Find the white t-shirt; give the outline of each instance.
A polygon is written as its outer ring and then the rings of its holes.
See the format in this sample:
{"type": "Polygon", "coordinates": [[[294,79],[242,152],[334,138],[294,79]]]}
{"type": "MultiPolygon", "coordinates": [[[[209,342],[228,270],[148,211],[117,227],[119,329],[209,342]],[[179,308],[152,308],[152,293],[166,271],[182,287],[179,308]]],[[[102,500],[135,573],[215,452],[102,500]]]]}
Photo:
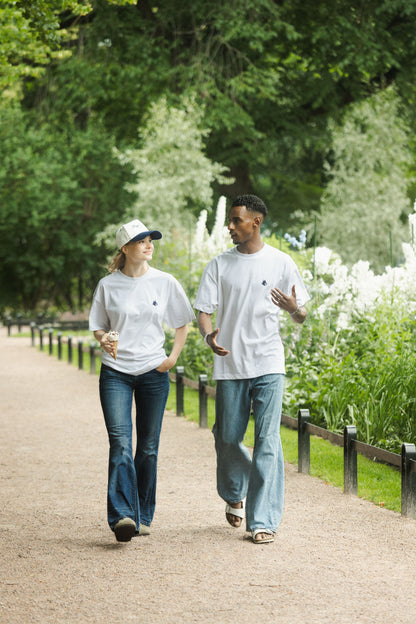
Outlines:
{"type": "Polygon", "coordinates": [[[119,332],[119,341],[116,361],[107,353],[103,351],[101,359],[103,363],[119,371],[134,375],[143,374],[159,366],[167,358],[163,347],[165,338],[162,322],[173,328],[178,328],[194,320],[195,316],[192,308],[181,285],[172,275],[150,267],[143,276],[136,278],[126,276],[120,271],[113,272],[100,280],[95,291],[89,317],[89,331],[106,330],[114,330],[119,332]]]}
{"type": "Polygon", "coordinates": [[[253,254],[243,254],[235,247],[219,255],[209,262],[204,271],[199,287],[194,307],[198,310],[210,314],[217,310],[216,324],[220,331],[217,338],[217,343],[231,352],[226,356],[214,356],[214,379],[249,379],[268,374],[285,372],[285,364],[284,351],[279,328],[279,308],[271,301],[271,289],[275,287],[290,295],[293,285],[295,285],[298,306],[304,305],[310,299],[296,265],[290,256],[264,243],[263,249],[253,254]]]}

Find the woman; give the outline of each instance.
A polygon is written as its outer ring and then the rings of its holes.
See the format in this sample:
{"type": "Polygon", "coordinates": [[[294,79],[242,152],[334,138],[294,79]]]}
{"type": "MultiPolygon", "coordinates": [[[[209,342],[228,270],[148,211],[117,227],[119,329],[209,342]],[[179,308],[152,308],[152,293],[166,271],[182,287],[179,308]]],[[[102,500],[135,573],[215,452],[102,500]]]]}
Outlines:
{"type": "Polygon", "coordinates": [[[148,230],[144,224],[136,219],[120,227],[116,235],[118,251],[109,268],[110,274],[100,280],[94,294],[89,321],[90,328],[102,348],[102,364],[99,383],[100,398],[110,443],[107,508],[108,522],[118,541],[127,542],[136,534],[147,534],[154,515],[157,469],[157,458],[162,421],[169,390],[168,372],[175,364],[186,340],[188,323],[195,318],[192,308],[181,286],[175,278],[169,274],[150,267],[154,247],[153,240],[162,238],[160,231],[148,230]],[[165,339],[162,322],[176,329],[172,351],[167,358],[163,347],[165,339]],[[131,415],[133,394],[135,399],[137,445],[134,459],[132,451],[132,419],[131,415]],[[109,331],[118,333],[118,343],[109,340],[109,331]]]}

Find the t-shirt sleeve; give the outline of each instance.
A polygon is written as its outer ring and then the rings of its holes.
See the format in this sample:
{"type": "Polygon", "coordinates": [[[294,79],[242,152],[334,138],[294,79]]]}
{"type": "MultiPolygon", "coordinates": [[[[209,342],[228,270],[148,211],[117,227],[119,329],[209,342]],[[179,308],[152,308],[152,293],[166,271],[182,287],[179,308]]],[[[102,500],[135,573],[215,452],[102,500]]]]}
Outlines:
{"type": "Polygon", "coordinates": [[[89,317],[89,330],[92,331],[102,330],[109,331],[111,328],[109,319],[105,309],[104,302],[104,288],[101,282],[99,282],[93,296],[92,306],[91,307],[89,317]]]}
{"type": "Polygon", "coordinates": [[[295,285],[297,305],[302,306],[311,299],[307,291],[299,271],[294,261],[292,259],[290,262],[288,274],[287,291],[290,295],[293,284],[295,285]]]}
{"type": "Polygon", "coordinates": [[[189,323],[195,319],[195,314],[182,286],[176,279],[171,276],[170,291],[169,300],[166,308],[164,320],[171,328],[178,328],[189,323]]]}
{"type": "Polygon", "coordinates": [[[218,307],[218,268],[215,262],[211,261],[205,268],[200,282],[194,306],[195,309],[208,314],[212,314],[218,307]]]}

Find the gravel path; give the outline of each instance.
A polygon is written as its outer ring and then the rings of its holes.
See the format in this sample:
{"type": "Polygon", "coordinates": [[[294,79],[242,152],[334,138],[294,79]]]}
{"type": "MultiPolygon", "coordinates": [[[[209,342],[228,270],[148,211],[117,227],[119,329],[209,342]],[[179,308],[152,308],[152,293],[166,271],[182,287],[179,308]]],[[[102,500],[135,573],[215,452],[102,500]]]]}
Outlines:
{"type": "Polygon", "coordinates": [[[1,392],[3,404],[1,412],[1,534],[2,580],[0,622],[4,624],[140,623],[285,624],[416,624],[416,522],[357,498],[348,496],[315,478],[298,474],[295,467],[286,464],[286,501],[284,518],[274,544],[260,546],[252,544],[243,529],[232,529],[225,521],[223,504],[215,492],[215,456],[211,433],[169,413],[165,416],[161,441],[157,508],[151,536],[135,538],[129,544],[118,544],[106,524],[107,439],[98,398],[98,378],[30,347],[30,339],[8,337],[5,328],[0,329],[1,392]]]}

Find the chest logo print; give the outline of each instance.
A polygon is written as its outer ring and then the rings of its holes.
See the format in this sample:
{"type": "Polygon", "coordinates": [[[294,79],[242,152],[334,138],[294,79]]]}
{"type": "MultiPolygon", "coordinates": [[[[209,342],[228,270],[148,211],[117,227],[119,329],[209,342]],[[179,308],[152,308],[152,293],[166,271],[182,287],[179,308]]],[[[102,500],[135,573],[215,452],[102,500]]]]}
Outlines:
{"type": "Polygon", "coordinates": [[[153,306],[158,306],[158,303],[155,299],[153,302],[153,306]]]}
{"type": "Polygon", "coordinates": [[[265,280],[263,280],[262,283],[263,286],[266,286],[267,285],[267,281],[265,280]]]}

